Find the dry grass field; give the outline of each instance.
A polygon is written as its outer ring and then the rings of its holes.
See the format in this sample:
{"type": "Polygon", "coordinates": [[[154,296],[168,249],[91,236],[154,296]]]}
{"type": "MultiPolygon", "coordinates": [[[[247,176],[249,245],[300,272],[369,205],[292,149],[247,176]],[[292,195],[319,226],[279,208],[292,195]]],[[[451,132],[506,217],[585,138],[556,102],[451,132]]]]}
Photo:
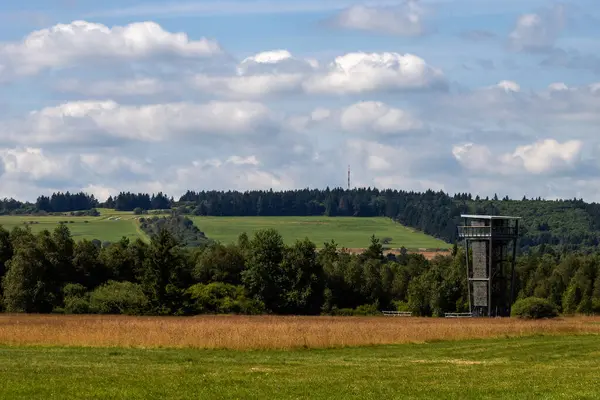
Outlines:
{"type": "Polygon", "coordinates": [[[0,345],[15,346],[29,346],[34,345],[53,346],[112,347],[231,349],[237,350],[268,349],[321,348],[417,343],[457,340],[569,334],[600,334],[600,317],[578,317],[539,321],[525,321],[506,318],[502,319],[458,319],[390,317],[292,317],[270,316],[220,316],[172,317],[84,316],[30,315],[0,315],[0,345]]]}

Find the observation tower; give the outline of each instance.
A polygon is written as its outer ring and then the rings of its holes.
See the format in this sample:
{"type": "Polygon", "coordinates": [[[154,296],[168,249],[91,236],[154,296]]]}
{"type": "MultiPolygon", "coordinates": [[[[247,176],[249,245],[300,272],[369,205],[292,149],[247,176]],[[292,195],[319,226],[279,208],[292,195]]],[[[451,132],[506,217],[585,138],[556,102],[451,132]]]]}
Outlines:
{"type": "Polygon", "coordinates": [[[514,300],[516,252],[519,232],[519,225],[520,217],[481,215],[460,215],[465,220],[463,225],[458,227],[458,237],[464,240],[466,257],[469,304],[469,310],[472,317],[485,316],[510,316],[511,306],[514,300]]]}

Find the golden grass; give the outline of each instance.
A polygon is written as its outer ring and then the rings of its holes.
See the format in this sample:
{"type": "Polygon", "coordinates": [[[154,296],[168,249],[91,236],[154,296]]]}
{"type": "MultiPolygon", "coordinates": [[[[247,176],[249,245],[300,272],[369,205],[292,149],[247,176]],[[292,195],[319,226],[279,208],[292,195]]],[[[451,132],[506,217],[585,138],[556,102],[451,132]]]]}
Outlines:
{"type": "Polygon", "coordinates": [[[444,340],[455,340],[536,335],[577,334],[600,334],[600,317],[578,317],[539,321],[525,321],[506,318],[490,319],[483,318],[463,319],[389,317],[312,317],[242,316],[159,317],[27,315],[2,314],[0,318],[0,345],[18,346],[29,345],[56,346],[129,347],[153,348],[158,347],[189,348],[267,349],[316,348],[411,343],[444,340]]]}

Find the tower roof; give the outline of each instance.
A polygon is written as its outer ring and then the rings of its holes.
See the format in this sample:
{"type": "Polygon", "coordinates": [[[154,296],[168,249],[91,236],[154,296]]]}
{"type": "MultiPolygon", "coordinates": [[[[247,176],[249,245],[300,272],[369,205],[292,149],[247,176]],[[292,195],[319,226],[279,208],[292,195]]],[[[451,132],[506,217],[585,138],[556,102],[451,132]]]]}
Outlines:
{"type": "Polygon", "coordinates": [[[511,216],[502,216],[482,215],[476,215],[462,214],[461,216],[462,218],[477,219],[490,219],[488,220],[497,219],[521,219],[521,217],[511,216]]]}

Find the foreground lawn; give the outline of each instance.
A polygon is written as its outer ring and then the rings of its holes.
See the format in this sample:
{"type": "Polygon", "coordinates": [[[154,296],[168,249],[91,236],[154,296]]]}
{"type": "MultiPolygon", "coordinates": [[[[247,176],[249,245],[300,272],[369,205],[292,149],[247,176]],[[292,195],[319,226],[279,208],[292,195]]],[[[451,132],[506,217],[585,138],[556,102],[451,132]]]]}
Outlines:
{"type": "Polygon", "coordinates": [[[298,239],[303,239],[307,237],[319,247],[333,239],[341,246],[349,248],[364,248],[369,246],[371,235],[381,238],[392,238],[389,247],[396,248],[403,246],[409,249],[429,248],[436,249],[445,249],[452,246],[442,241],[400,225],[386,218],[329,217],[193,217],[195,224],[210,238],[226,243],[230,243],[236,241],[240,233],[245,232],[250,236],[259,229],[273,228],[279,231],[287,244],[292,244],[298,239]]]}
{"type": "Polygon", "coordinates": [[[600,397],[597,381],[600,371],[600,339],[596,336],[560,336],[481,340],[322,350],[254,351],[163,349],[0,347],[0,399],[100,399],[296,399],[300,398],[323,399],[479,399],[483,398],[532,399],[590,399],[600,397]]]}

